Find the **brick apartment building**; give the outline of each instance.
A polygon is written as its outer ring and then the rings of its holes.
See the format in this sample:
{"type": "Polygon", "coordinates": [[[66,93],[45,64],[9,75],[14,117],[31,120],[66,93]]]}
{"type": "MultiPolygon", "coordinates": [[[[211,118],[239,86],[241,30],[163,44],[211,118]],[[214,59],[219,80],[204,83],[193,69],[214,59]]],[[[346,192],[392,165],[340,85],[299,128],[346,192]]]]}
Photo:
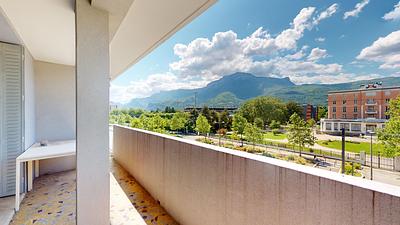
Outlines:
{"type": "Polygon", "coordinates": [[[318,113],[318,107],[310,104],[304,104],[302,105],[303,109],[303,117],[305,121],[307,121],[311,119],[315,119],[313,120],[317,121],[318,113]]]}
{"type": "Polygon", "coordinates": [[[389,119],[386,113],[389,108],[389,100],[396,98],[400,95],[400,87],[383,87],[381,83],[375,83],[373,84],[363,85],[360,89],[339,91],[333,91],[328,93],[328,118],[324,119],[321,119],[321,131],[327,133],[338,133],[343,127],[349,134],[365,134],[369,131],[376,131],[377,128],[383,128],[385,122],[389,119]]]}

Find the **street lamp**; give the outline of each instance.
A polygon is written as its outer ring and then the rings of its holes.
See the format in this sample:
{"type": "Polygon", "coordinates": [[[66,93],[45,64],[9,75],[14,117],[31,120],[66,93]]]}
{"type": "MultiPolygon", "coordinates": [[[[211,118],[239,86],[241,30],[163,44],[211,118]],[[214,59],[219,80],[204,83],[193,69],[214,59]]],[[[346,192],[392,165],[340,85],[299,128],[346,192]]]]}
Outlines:
{"type": "Polygon", "coordinates": [[[370,180],[374,179],[373,178],[373,141],[372,137],[375,132],[371,130],[366,131],[370,134],[370,159],[371,163],[370,172],[370,180]]]}

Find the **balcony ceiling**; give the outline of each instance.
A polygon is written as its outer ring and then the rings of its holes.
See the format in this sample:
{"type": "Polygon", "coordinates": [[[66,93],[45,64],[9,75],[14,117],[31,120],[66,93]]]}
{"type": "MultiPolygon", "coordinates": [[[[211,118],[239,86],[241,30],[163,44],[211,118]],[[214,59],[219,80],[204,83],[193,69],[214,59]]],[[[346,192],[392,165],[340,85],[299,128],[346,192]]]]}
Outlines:
{"type": "MultiPolygon", "coordinates": [[[[91,4],[95,7],[110,12],[110,56],[111,68],[110,75],[113,79],[146,55],[181,28],[199,15],[217,0],[170,0],[166,1],[152,0],[92,0],[91,4]]],[[[0,17],[0,39],[11,42],[24,44],[36,60],[69,65],[75,65],[75,29],[74,0],[0,0],[0,9],[5,15],[15,34],[3,38],[3,22],[0,17]]]]}

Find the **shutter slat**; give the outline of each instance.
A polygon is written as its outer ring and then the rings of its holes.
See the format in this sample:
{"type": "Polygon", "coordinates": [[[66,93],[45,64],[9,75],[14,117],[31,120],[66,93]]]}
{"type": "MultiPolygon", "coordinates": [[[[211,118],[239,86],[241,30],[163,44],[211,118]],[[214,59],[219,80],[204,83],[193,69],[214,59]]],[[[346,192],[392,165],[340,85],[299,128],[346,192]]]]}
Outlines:
{"type": "Polygon", "coordinates": [[[1,140],[0,151],[1,155],[0,160],[0,197],[3,196],[15,194],[15,159],[22,151],[22,127],[23,123],[22,118],[22,60],[22,50],[20,46],[2,43],[0,43],[0,125],[0,130],[1,140]]]}

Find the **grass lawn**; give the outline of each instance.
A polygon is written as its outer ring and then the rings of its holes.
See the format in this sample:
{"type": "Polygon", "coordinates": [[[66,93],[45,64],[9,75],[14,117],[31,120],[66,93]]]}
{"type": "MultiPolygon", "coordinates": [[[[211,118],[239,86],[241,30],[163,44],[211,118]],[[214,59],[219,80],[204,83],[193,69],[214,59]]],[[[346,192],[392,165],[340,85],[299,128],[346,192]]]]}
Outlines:
{"type": "Polygon", "coordinates": [[[264,134],[264,138],[276,140],[282,140],[287,138],[287,135],[283,133],[278,133],[280,134],[275,135],[271,132],[268,132],[264,134]]]}
{"type": "MultiPolygon", "coordinates": [[[[368,154],[370,153],[370,143],[368,142],[352,142],[346,141],[346,151],[357,153],[364,151],[368,154]]],[[[320,140],[316,142],[319,144],[319,145],[335,149],[341,150],[341,141],[330,141],[320,140]]],[[[377,143],[379,144],[374,143],[373,146],[373,155],[378,155],[379,150],[380,151],[382,155],[383,150],[383,148],[382,144],[377,143]]]]}

